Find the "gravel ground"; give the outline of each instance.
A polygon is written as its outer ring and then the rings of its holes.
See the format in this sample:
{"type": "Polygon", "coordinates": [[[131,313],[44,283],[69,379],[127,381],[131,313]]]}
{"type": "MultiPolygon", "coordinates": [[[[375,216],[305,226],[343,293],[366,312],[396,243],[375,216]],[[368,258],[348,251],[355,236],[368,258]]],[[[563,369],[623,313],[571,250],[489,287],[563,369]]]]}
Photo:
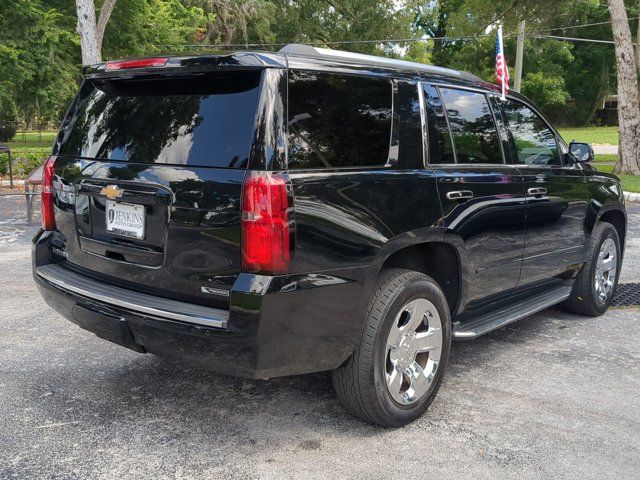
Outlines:
{"type": "MultiPolygon", "coordinates": [[[[487,479],[560,478],[570,479],[639,478],[640,462],[640,309],[613,309],[600,318],[581,318],[553,308],[469,343],[454,343],[449,373],[428,414],[410,426],[396,430],[371,427],[345,414],[336,402],[327,373],[265,381],[239,380],[147,355],[141,355],[107,343],[65,321],[46,306],[37,293],[30,276],[29,242],[35,227],[24,224],[22,199],[0,197],[0,273],[6,287],[0,291],[0,478],[86,478],[99,479],[148,478],[381,479],[398,478],[487,479]]],[[[631,230],[622,281],[638,280],[640,249],[640,206],[629,206],[631,230]]]]}

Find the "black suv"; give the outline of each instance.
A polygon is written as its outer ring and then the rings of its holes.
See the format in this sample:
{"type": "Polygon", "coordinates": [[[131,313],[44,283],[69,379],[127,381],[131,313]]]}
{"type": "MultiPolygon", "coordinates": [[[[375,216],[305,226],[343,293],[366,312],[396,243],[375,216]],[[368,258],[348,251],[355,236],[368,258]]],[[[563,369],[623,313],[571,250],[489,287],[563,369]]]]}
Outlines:
{"type": "Polygon", "coordinates": [[[444,376],[452,340],[468,340],[561,302],[574,313],[601,315],[611,303],[620,271],[626,228],[623,194],[617,177],[596,172],[587,163],[594,156],[588,144],[566,144],[525,97],[513,93],[502,99],[497,88],[467,73],[413,63],[291,44],[278,53],[237,53],[229,55],[115,61],[84,68],[85,79],[65,119],[44,172],[42,201],[43,228],[33,240],[33,273],[44,299],[67,319],[105,339],[135,350],[197,361],[216,371],[257,379],[332,370],[335,388],[344,408],[370,422],[387,426],[404,425],[422,414],[434,398],[444,376]]]}

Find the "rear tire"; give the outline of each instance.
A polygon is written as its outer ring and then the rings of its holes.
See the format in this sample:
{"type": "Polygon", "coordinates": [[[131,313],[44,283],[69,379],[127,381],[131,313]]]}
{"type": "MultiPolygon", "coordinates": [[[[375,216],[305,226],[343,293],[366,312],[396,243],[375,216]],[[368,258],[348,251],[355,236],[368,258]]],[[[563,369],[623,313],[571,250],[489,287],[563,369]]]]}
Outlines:
{"type": "Polygon", "coordinates": [[[601,222],[592,230],[591,241],[587,253],[587,260],[575,281],[570,298],[563,304],[564,308],[573,313],[589,316],[599,316],[606,312],[613,300],[619,277],[621,264],[619,236],[615,228],[609,223],[601,222]]]}
{"type": "Polygon", "coordinates": [[[362,336],[351,358],[341,367],[333,371],[333,384],[339,400],[346,410],[368,422],[387,427],[395,427],[408,424],[424,413],[435,397],[443,378],[447,364],[451,341],[451,322],[448,304],[442,291],[433,279],[421,273],[402,269],[390,269],[382,272],[368,307],[366,322],[362,336]]]}

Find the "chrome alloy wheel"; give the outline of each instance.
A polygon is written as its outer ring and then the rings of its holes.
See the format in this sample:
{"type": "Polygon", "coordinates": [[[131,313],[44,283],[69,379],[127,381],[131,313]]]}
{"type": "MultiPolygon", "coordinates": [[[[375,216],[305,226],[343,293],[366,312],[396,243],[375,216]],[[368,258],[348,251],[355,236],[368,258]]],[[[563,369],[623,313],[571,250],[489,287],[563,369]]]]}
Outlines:
{"type": "Polygon", "coordinates": [[[409,405],[421,399],[427,392],[435,377],[440,361],[443,340],[441,318],[434,304],[428,300],[421,298],[410,301],[404,306],[396,317],[389,333],[386,346],[386,366],[385,376],[387,388],[393,399],[400,404],[409,405]]]}
{"type": "Polygon", "coordinates": [[[595,291],[597,300],[602,304],[606,303],[613,293],[614,284],[616,280],[618,263],[617,256],[617,250],[616,245],[613,239],[607,238],[601,246],[598,255],[595,272],[595,291]]]}

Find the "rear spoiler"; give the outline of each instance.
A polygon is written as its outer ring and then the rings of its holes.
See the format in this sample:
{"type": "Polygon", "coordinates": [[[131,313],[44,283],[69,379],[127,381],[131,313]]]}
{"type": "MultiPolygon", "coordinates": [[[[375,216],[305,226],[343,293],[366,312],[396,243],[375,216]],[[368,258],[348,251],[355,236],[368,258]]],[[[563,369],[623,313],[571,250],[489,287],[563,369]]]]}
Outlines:
{"type": "Polygon", "coordinates": [[[182,73],[227,70],[252,70],[268,68],[287,68],[287,61],[285,56],[277,53],[257,52],[238,52],[227,55],[211,55],[180,57],[156,57],[141,59],[130,59],[113,61],[91,65],[83,67],[83,76],[88,79],[99,78],[129,77],[140,74],[145,75],[163,73],[182,73]]]}

